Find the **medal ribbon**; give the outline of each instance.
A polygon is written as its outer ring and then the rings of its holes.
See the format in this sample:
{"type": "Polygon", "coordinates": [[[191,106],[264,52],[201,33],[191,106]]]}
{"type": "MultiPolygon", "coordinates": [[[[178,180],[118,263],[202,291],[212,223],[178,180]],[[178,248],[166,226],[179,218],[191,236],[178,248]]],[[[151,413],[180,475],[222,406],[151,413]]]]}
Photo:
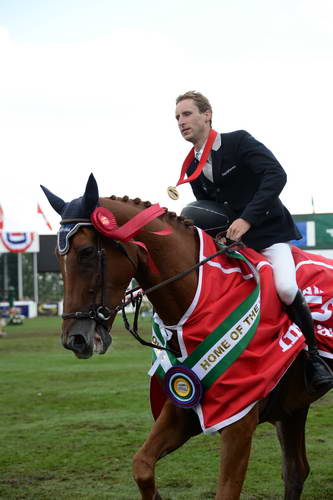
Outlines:
{"type": "Polygon", "coordinates": [[[200,174],[204,167],[206,163],[210,153],[217,134],[215,130],[211,129],[208,136],[201,158],[199,163],[196,169],[191,176],[185,179],[185,175],[189,166],[192,162],[195,156],[194,153],[194,146],[190,151],[185,160],[182,166],[180,177],[176,185],[178,185],[195,180],[200,174]]]}

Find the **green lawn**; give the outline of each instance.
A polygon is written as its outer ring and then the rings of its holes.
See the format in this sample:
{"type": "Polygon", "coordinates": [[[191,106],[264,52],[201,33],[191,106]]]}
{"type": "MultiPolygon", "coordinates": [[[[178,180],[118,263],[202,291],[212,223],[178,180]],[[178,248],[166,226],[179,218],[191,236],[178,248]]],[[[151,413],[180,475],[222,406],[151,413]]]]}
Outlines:
{"type": "MultiPolygon", "coordinates": [[[[152,423],[148,398],[148,371],[150,362],[150,350],[140,345],[124,330],[120,321],[115,324],[113,345],[108,354],[78,361],[71,352],[62,349],[59,339],[60,320],[56,318],[40,318],[26,321],[20,326],[7,327],[8,336],[0,339],[1,382],[0,387],[1,408],[0,413],[1,448],[0,459],[0,499],[90,500],[95,499],[135,500],[139,497],[131,476],[131,457],[146,437],[152,423]]],[[[194,500],[214,498],[219,458],[219,435],[205,436],[201,435],[173,454],[163,459],[157,466],[158,485],[164,500],[194,500]]],[[[333,411],[333,393],[314,405],[310,412],[307,443],[309,460],[312,468],[302,499],[328,500],[333,498],[333,474],[331,465],[333,442],[331,435],[333,411]]],[[[242,499],[283,499],[280,469],[280,453],[274,428],[267,423],[257,429],[247,480],[242,499]]],[[[141,321],[147,339],[149,336],[149,320],[141,321]]]]}

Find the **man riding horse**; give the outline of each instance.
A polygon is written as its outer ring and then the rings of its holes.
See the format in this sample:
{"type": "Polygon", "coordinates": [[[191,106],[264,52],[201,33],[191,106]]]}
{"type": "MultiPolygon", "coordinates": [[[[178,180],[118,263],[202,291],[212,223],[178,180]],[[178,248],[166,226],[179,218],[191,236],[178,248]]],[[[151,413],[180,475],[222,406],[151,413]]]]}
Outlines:
{"type": "MultiPolygon", "coordinates": [[[[272,266],[275,285],[279,296],[292,320],[301,330],[308,346],[308,357],[306,363],[306,379],[309,392],[313,394],[323,394],[333,387],[333,373],[324,361],[319,356],[315,339],[311,313],[301,291],[297,286],[295,266],[290,247],[289,241],[301,238],[290,213],[280,200],[279,195],[286,182],[286,173],[270,150],[244,130],[219,134],[212,129],[212,108],[207,98],[198,92],[190,91],[178,97],[176,101],[176,118],[179,129],[184,139],[192,143],[193,147],[184,162],[178,185],[189,181],[197,201],[185,207],[182,214],[193,219],[196,225],[205,229],[202,225],[202,217],[215,218],[217,210],[227,214],[231,222],[225,235],[228,239],[236,241],[242,239],[245,245],[258,251],[266,257],[272,266]]],[[[170,187],[168,193],[174,199],[178,199],[177,188],[170,187]]]]}
{"type": "MultiPolygon", "coordinates": [[[[124,310],[126,303],[135,302],[132,289],[129,300],[124,299],[130,282],[134,276],[141,288],[137,298],[147,295],[155,310],[152,343],[140,342],[153,346],[153,363],[149,371],[151,378],[151,403],[155,422],[148,437],[133,459],[133,474],[143,500],[160,500],[155,478],[155,465],[159,459],[177,449],[198,433],[221,432],[221,458],[216,500],[239,500],[249,460],[253,432],[259,423],[266,421],[276,424],[283,453],[283,475],[286,500],[299,500],[309,469],[305,446],[305,424],[309,405],[323,394],[323,386],[316,387],[317,393],[309,395],[304,375],[305,357],[303,336],[297,324],[291,324],[274,288],[272,266],[255,251],[247,247],[240,252],[231,250],[231,245],[217,245],[213,238],[184,218],[139,198],[100,197],[95,177],[90,175],[84,195],[67,203],[43,187],[45,193],[52,206],[61,216],[61,228],[58,233],[57,253],[64,282],[64,307],[61,338],[64,347],[73,351],[78,358],[87,359],[95,353],[104,354],[110,345],[112,325],[118,311],[124,310]]],[[[329,259],[309,254],[293,247],[293,255],[297,264],[300,287],[313,299],[310,304],[315,318],[320,352],[332,366],[333,294],[333,263],[329,259]]],[[[127,326],[128,321],[124,315],[125,325],[138,340],[137,307],[132,329],[127,326]]],[[[211,219],[217,214],[207,209],[211,219]]],[[[219,219],[228,219],[218,212],[219,219]]]]}

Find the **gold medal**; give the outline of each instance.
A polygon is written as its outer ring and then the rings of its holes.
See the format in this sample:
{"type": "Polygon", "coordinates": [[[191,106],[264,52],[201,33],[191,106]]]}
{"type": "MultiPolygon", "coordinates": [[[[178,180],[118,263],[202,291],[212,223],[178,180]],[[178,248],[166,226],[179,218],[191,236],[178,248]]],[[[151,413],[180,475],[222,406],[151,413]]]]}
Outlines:
{"type": "Polygon", "coordinates": [[[179,198],[179,194],[177,188],[172,186],[170,186],[167,188],[167,192],[169,196],[172,200],[178,200],[179,198]]]}

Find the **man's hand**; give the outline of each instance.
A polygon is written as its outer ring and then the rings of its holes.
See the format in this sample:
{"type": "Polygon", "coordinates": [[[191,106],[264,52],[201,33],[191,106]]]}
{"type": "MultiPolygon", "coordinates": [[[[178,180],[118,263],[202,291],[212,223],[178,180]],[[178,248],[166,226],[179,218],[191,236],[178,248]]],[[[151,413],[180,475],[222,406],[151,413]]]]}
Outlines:
{"type": "Polygon", "coordinates": [[[250,229],[251,225],[251,224],[244,219],[240,218],[238,218],[230,225],[227,231],[226,236],[228,239],[235,241],[239,241],[244,234],[250,229]]]}

